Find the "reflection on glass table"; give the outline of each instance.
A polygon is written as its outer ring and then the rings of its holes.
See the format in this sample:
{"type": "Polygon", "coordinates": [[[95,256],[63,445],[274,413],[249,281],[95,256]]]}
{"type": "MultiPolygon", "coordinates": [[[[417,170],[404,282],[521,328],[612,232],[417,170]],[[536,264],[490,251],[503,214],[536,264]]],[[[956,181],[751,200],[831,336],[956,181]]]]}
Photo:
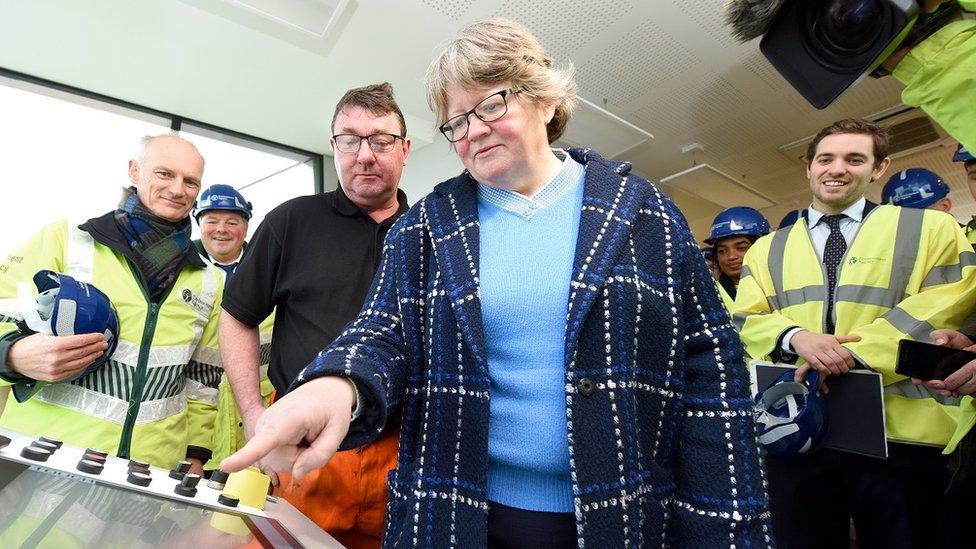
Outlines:
{"type": "Polygon", "coordinates": [[[216,511],[93,482],[82,477],[0,460],[0,547],[52,547],[63,548],[86,547],[124,547],[128,549],[147,547],[191,547],[212,548],[249,547],[297,547],[301,546],[278,521],[261,517],[216,511]]]}

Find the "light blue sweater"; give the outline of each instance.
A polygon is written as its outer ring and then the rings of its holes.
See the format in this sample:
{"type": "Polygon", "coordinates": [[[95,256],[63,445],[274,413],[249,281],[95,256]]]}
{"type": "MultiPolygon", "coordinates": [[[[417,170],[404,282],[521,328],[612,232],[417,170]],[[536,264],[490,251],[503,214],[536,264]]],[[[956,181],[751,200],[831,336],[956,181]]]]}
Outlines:
{"type": "Polygon", "coordinates": [[[574,511],[570,466],[566,409],[564,340],[573,261],[582,206],[584,167],[567,156],[560,172],[533,197],[479,185],[480,255],[479,275],[484,329],[491,387],[489,434],[488,497],[492,501],[520,509],[554,512],[574,511]]]}

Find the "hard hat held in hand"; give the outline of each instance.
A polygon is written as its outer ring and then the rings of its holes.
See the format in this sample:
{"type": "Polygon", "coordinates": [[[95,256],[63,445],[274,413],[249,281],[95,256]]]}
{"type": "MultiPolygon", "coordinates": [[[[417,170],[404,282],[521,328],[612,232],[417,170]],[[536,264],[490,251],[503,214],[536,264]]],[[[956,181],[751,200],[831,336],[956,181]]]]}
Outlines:
{"type": "Polygon", "coordinates": [[[783,373],[764,390],[755,396],[754,409],[759,430],[759,440],[768,456],[780,458],[789,458],[811,453],[820,446],[827,434],[827,407],[822,395],[817,391],[821,375],[815,370],[809,371],[802,383],[794,382],[794,370],[783,373]]]}
{"type": "Polygon", "coordinates": [[[48,270],[40,270],[33,276],[33,282],[39,292],[37,296],[33,296],[30,282],[21,282],[18,286],[18,301],[25,323],[30,330],[51,335],[60,336],[101,333],[109,344],[107,350],[74,379],[95,371],[105,363],[115,350],[118,340],[120,327],[117,312],[107,296],[92,284],[80,282],[67,275],[48,270]]]}

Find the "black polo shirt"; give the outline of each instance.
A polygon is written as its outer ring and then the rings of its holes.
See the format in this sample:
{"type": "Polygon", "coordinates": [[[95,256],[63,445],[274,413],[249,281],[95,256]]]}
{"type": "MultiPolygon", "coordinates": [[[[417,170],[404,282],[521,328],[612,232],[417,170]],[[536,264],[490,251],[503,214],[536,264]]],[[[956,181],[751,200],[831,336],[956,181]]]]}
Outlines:
{"type": "Polygon", "coordinates": [[[398,191],[399,210],[392,217],[378,223],[351,201],[339,187],[336,191],[291,199],[272,210],[257,229],[245,255],[225,290],[222,309],[244,324],[257,327],[272,311],[276,311],[269,369],[269,377],[279,397],[283,395],[294,378],[314,357],[337,337],[345,325],[356,317],[365,299],[380,261],[384,238],[393,222],[408,209],[405,193],[398,191]]]}

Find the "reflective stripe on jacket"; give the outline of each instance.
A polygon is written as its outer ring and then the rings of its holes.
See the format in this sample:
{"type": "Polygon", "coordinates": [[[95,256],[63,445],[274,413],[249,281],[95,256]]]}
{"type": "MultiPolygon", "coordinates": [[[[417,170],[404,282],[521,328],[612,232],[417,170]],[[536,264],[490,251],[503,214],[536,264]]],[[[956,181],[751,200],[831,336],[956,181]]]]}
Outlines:
{"type": "MultiPolygon", "coordinates": [[[[926,341],[934,328],[958,328],[976,304],[976,255],[952,217],[941,212],[882,205],[869,211],[842,261],[835,294],[835,334],[861,336],[860,341],[843,345],[865,366],[882,374],[885,387],[886,429],[890,440],[944,446],[958,429],[974,411],[972,398],[948,399],[894,372],[898,339],[907,338],[926,341]]],[[[794,325],[818,333],[824,332],[826,288],[823,267],[811,243],[806,223],[795,223],[791,228],[780,230],[758,240],[747,254],[732,315],[750,358],[767,358],[774,350],[780,336],[794,325]]]]}
{"type": "MultiPolygon", "coordinates": [[[[121,330],[118,347],[104,367],[75,381],[49,384],[23,403],[8,399],[0,425],[23,433],[52,436],[81,447],[94,447],[126,457],[143,460],[160,467],[169,467],[186,456],[188,445],[207,450],[211,447],[218,383],[222,372],[217,349],[217,322],[224,279],[212,267],[202,268],[189,265],[182,269],[172,289],[160,304],[151,304],[136,272],[122,254],[94,241],[90,235],[64,220],[49,225],[6,259],[0,272],[0,336],[17,328],[12,322],[21,316],[13,299],[18,281],[29,280],[40,269],[51,269],[94,284],[108,296],[118,311],[121,330]]],[[[10,381],[0,380],[1,385],[11,385],[10,381]]]]}
{"type": "MultiPolygon", "coordinates": [[[[246,442],[243,420],[227,375],[222,373],[218,388],[217,411],[210,447],[213,451],[211,459],[203,466],[207,470],[218,469],[220,461],[243,447],[246,442]]],[[[259,326],[259,359],[260,371],[259,376],[260,390],[264,406],[269,407],[274,388],[268,377],[268,369],[271,351],[271,344],[275,315],[273,311],[259,326]]],[[[219,268],[208,255],[201,240],[195,240],[193,244],[204,261],[219,268]]],[[[247,252],[247,241],[242,249],[247,252]]],[[[226,277],[222,269],[221,275],[226,277]]]]}

